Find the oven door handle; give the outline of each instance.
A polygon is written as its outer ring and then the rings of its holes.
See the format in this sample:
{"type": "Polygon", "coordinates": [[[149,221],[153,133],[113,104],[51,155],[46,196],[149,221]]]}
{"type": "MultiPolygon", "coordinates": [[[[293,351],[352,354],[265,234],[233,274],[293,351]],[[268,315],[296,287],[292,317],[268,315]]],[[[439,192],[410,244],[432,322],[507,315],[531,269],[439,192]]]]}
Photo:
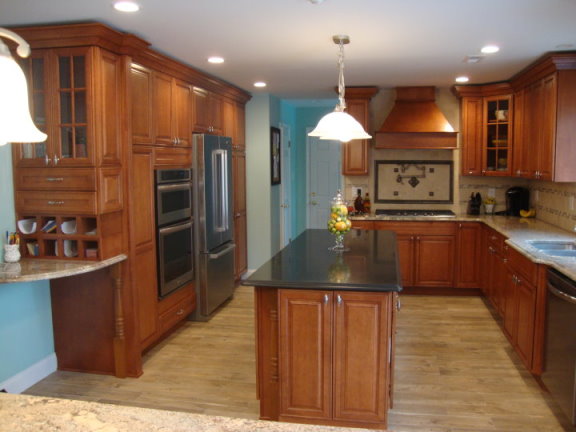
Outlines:
{"type": "Polygon", "coordinates": [[[188,223],[174,225],[162,228],[161,228],[157,231],[161,234],[168,234],[182,230],[187,228],[191,228],[192,226],[192,222],[186,222],[188,223]]]}
{"type": "Polygon", "coordinates": [[[157,185],[157,190],[160,191],[184,190],[191,189],[191,185],[188,181],[184,183],[170,184],[163,184],[157,185]]]}
{"type": "Polygon", "coordinates": [[[576,297],[574,297],[563,292],[559,290],[555,287],[552,284],[548,283],[548,288],[551,293],[562,299],[571,303],[576,304],[576,297]]]}
{"type": "Polygon", "coordinates": [[[217,259],[225,255],[231,251],[236,248],[236,244],[232,244],[230,245],[221,251],[217,252],[219,253],[212,254],[208,254],[209,259],[217,259]]]}

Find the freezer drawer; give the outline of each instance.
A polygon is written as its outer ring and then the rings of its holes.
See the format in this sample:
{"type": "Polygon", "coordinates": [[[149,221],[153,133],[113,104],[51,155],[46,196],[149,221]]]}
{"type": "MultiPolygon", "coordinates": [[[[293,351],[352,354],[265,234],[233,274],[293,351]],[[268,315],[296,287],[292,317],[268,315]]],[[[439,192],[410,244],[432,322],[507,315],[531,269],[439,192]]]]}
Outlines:
{"type": "Polygon", "coordinates": [[[214,312],[217,308],[233,295],[235,283],[234,272],[234,255],[235,244],[229,243],[208,253],[202,253],[200,258],[202,262],[200,267],[202,275],[200,275],[201,281],[199,285],[200,308],[202,315],[208,316],[214,312]]]}

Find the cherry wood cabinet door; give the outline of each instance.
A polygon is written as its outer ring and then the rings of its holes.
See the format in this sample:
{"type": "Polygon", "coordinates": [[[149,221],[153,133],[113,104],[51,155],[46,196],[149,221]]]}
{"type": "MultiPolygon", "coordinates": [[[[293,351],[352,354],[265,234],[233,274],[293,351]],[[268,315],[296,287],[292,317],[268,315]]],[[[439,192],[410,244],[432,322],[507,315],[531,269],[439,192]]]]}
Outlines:
{"type": "Polygon", "coordinates": [[[541,131],[541,142],[537,149],[537,178],[541,180],[552,181],[554,173],[554,152],[556,140],[556,124],[557,120],[556,116],[557,112],[557,86],[556,73],[542,79],[541,121],[542,125],[541,131]]]}
{"type": "Polygon", "coordinates": [[[234,237],[236,246],[235,251],[235,279],[238,281],[247,269],[247,218],[246,213],[241,213],[234,217],[234,230],[235,228],[234,237]]]}
{"type": "Polygon", "coordinates": [[[173,94],[174,104],[172,108],[173,120],[174,136],[177,140],[176,144],[180,146],[191,146],[192,132],[192,112],[191,108],[192,98],[192,86],[185,82],[178,80],[174,80],[173,88],[174,96],[173,94]]]}
{"type": "Polygon", "coordinates": [[[334,300],[335,306],[334,359],[334,419],[345,421],[385,422],[388,405],[387,375],[389,358],[388,345],[390,336],[388,311],[391,294],[336,292],[334,300]]]}
{"type": "Polygon", "coordinates": [[[155,142],[156,144],[173,145],[172,120],[172,106],[173,102],[172,85],[172,78],[166,74],[155,72],[153,74],[153,105],[154,109],[153,122],[153,127],[155,142]]]}
{"type": "Polygon", "coordinates": [[[483,107],[483,97],[464,97],[461,102],[462,141],[461,156],[461,171],[462,175],[470,175],[477,176],[482,175],[482,129],[483,107]]]}
{"type": "Polygon", "coordinates": [[[245,147],[245,105],[237,103],[235,113],[235,121],[236,137],[237,141],[233,144],[242,149],[246,148],[245,147]]]}
{"type": "Polygon", "coordinates": [[[522,360],[528,369],[532,369],[534,346],[534,340],[535,320],[537,295],[535,287],[521,278],[519,278],[516,284],[517,312],[517,331],[516,348],[522,360]]]}
{"type": "Polygon", "coordinates": [[[222,123],[223,135],[227,136],[232,138],[232,145],[236,148],[239,140],[237,136],[236,111],[237,107],[235,102],[227,99],[222,99],[222,123]]]}
{"type": "Polygon", "coordinates": [[[153,144],[152,113],[153,84],[152,71],[138,64],[132,64],[130,71],[132,122],[132,136],[134,144],[153,144]]]}
{"type": "Polygon", "coordinates": [[[158,317],[157,302],[158,294],[157,285],[156,262],[155,224],[153,186],[154,188],[154,158],[152,148],[135,145],[132,157],[132,167],[130,181],[130,213],[129,220],[132,243],[131,249],[132,265],[132,283],[136,294],[137,312],[140,342],[143,349],[155,339],[158,329],[158,317]]]}
{"type": "Polygon", "coordinates": [[[415,286],[414,273],[415,264],[414,257],[414,236],[405,234],[397,234],[397,241],[398,255],[400,263],[400,267],[402,282],[403,287],[415,286]]]}
{"type": "Polygon", "coordinates": [[[455,286],[458,288],[477,288],[481,286],[480,275],[480,271],[481,255],[482,251],[481,242],[482,226],[478,223],[468,223],[464,222],[458,224],[458,240],[456,261],[457,265],[456,272],[456,281],[455,286]]]}
{"type": "Polygon", "coordinates": [[[517,334],[517,317],[518,303],[516,281],[514,273],[511,269],[507,268],[506,272],[506,277],[502,279],[502,284],[499,288],[504,291],[503,318],[503,328],[505,333],[512,345],[516,344],[517,334]]]}
{"type": "Polygon", "coordinates": [[[455,239],[455,235],[417,235],[415,238],[415,262],[414,285],[427,287],[452,287],[454,283],[454,271],[455,239]]]}
{"type": "Polygon", "coordinates": [[[332,293],[323,291],[289,290],[279,290],[279,328],[280,338],[279,342],[280,360],[280,417],[287,416],[314,419],[330,419],[332,415],[332,333],[331,329],[333,320],[332,311],[332,293]]]}
{"type": "Polygon", "coordinates": [[[199,133],[204,133],[209,132],[210,121],[209,118],[209,109],[208,92],[201,88],[197,87],[193,87],[193,104],[194,106],[193,131],[199,133]]]}

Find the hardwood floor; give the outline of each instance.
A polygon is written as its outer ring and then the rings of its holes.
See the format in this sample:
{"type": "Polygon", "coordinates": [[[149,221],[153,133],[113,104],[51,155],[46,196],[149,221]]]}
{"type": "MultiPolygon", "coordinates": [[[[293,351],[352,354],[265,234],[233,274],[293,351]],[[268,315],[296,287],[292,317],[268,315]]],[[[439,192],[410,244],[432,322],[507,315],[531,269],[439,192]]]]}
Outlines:
{"type": "MultiPolygon", "coordinates": [[[[389,418],[389,429],[397,432],[424,431],[434,432],[477,431],[566,431],[553,414],[555,407],[521,365],[482,299],[475,297],[448,297],[402,296],[403,307],[398,317],[394,406],[389,418]]],[[[145,356],[144,375],[138,379],[118,379],[114,377],[66,372],[56,372],[25,392],[30,394],[96,401],[117,404],[248,418],[258,418],[258,405],[255,394],[255,382],[253,293],[250,287],[239,287],[233,300],[208,323],[188,322],[145,356]]]]}

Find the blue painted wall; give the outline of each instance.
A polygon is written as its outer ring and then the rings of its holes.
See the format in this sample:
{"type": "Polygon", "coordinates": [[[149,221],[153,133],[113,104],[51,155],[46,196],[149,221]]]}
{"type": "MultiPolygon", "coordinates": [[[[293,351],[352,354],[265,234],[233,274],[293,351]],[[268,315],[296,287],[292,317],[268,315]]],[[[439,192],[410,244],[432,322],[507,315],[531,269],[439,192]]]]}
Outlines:
{"type": "MultiPolygon", "coordinates": [[[[50,355],[54,353],[51,309],[49,284],[46,280],[41,282],[26,283],[0,284],[0,382],[4,381],[50,355]]],[[[15,231],[13,188],[12,183],[12,171],[10,145],[0,146],[0,231],[3,245],[5,238],[5,231],[15,231]]]]}

